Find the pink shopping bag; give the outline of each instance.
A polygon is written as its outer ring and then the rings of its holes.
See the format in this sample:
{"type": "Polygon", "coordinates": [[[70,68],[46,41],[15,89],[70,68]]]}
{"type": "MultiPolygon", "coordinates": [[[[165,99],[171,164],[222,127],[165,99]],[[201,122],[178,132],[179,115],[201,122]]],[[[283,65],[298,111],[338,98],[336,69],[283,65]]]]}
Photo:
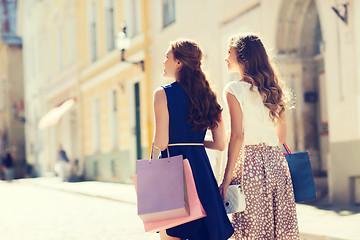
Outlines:
{"type": "Polygon", "coordinates": [[[180,217],[189,216],[189,206],[183,164],[183,159],[182,155],[175,156],[158,159],[152,159],[152,154],[150,159],[142,160],[137,160],[137,192],[138,214],[143,221],[144,222],[163,220],[180,217]]]}
{"type": "MultiPolygon", "coordinates": [[[[206,217],[206,213],[202,205],[198,196],[193,176],[189,162],[186,158],[183,162],[184,169],[186,180],[187,189],[190,211],[190,216],[181,217],[165,220],[154,221],[144,222],[144,227],[146,232],[155,232],[163,230],[183,224],[192,221],[205,217],[206,217]]],[[[135,186],[135,190],[137,187],[137,176],[134,174],[133,178],[135,186]]]]}

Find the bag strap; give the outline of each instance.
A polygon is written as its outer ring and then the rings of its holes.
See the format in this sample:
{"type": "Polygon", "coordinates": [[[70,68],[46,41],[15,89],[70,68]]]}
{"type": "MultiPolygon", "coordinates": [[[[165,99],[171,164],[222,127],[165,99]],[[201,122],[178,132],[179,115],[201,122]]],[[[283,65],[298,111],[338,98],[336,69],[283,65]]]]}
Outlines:
{"type": "MultiPolygon", "coordinates": [[[[169,149],[168,147],[171,146],[204,146],[204,143],[176,143],[172,144],[168,144],[168,145],[167,149],[166,147],[168,157],[170,157],[169,149]]],[[[150,160],[153,159],[153,153],[154,143],[152,143],[150,156],[150,160]]]]}
{"type": "MultiPolygon", "coordinates": [[[[244,191],[243,184],[243,180],[245,164],[245,157],[244,159],[245,153],[245,138],[244,125],[244,121],[242,121],[242,127],[243,137],[241,153],[241,160],[240,158],[241,164],[241,174],[240,185],[242,193],[244,191]]],[[[242,120],[244,119],[243,117],[242,120]]]]}
{"type": "Polygon", "coordinates": [[[292,154],[286,143],[283,144],[283,145],[288,155],[289,153],[289,155],[292,154]]]}
{"type": "MultiPolygon", "coordinates": [[[[244,109],[241,109],[242,113],[242,129],[243,137],[241,153],[241,160],[240,158],[241,164],[241,176],[240,183],[241,191],[244,192],[243,181],[244,172],[245,164],[245,139],[244,122],[244,109]]],[[[240,102],[239,103],[240,105],[240,102]]]]}
{"type": "MultiPolygon", "coordinates": [[[[151,163],[152,158],[153,160],[153,155],[154,143],[152,143],[151,149],[150,160],[149,158],[149,163],[151,163]]],[[[166,149],[167,151],[167,155],[169,159],[170,155],[168,147],[166,149]]]]}
{"type": "Polygon", "coordinates": [[[243,178],[244,174],[245,170],[244,172],[245,162],[245,158],[244,160],[245,152],[244,154],[245,149],[244,138],[243,140],[241,154],[241,160],[240,158],[241,164],[241,183],[240,181],[241,190],[244,191],[243,186],[243,178]]]}

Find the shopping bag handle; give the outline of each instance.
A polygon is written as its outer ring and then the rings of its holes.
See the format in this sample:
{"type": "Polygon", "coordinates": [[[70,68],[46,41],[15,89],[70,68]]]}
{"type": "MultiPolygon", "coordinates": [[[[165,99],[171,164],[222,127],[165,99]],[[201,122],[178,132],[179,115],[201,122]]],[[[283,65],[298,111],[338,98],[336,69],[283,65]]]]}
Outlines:
{"type": "Polygon", "coordinates": [[[283,145],[288,155],[289,153],[289,155],[292,154],[286,143],[283,144],[283,145]]]}
{"type": "MultiPolygon", "coordinates": [[[[290,150],[286,144],[287,143],[283,144],[284,147],[288,155],[291,154],[292,154],[290,150]]],[[[309,157],[310,159],[310,152],[308,152],[309,157]]]]}
{"type": "MultiPolygon", "coordinates": [[[[150,164],[152,159],[153,159],[153,155],[154,143],[152,143],[151,149],[151,153],[149,161],[150,164]]],[[[169,159],[170,155],[168,147],[166,149],[167,151],[167,155],[169,159]]]]}

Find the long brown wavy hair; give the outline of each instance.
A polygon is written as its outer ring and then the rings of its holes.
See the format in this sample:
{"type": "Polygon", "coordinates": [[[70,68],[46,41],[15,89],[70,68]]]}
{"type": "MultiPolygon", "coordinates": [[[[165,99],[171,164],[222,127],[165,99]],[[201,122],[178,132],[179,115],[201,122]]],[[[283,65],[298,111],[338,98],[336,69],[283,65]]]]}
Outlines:
{"type": "Polygon", "coordinates": [[[221,118],[222,107],[218,103],[216,95],[211,88],[207,79],[201,67],[201,61],[203,57],[203,54],[198,44],[191,40],[178,40],[170,43],[174,58],[182,63],[182,67],[178,72],[177,78],[187,95],[189,100],[188,103],[188,111],[189,117],[188,122],[193,125],[193,130],[199,130],[212,129],[216,128],[221,118]]]}
{"type": "Polygon", "coordinates": [[[258,87],[259,92],[263,99],[264,105],[270,110],[269,115],[274,122],[279,118],[280,114],[284,112],[286,107],[286,97],[283,90],[283,85],[279,80],[270,62],[268,55],[262,42],[259,37],[253,34],[249,34],[247,35],[241,35],[232,37],[229,42],[230,46],[235,48],[237,53],[237,59],[244,71],[244,78],[242,80],[251,84],[251,89],[252,91],[254,86],[258,87]]]}

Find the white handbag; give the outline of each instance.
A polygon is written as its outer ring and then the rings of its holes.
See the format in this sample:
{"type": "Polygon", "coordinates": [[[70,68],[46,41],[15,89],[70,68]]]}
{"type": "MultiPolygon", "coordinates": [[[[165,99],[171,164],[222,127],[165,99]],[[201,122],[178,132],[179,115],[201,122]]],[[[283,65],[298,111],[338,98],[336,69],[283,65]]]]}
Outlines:
{"type": "MultiPolygon", "coordinates": [[[[242,171],[241,178],[241,183],[237,185],[229,185],[227,190],[225,196],[224,206],[227,214],[230,214],[238,212],[242,212],[245,210],[246,206],[245,195],[241,186],[243,186],[243,172],[245,171],[242,171]]],[[[245,162],[244,155],[244,144],[243,142],[242,149],[242,153],[240,161],[241,161],[242,166],[242,170],[244,170],[244,160],[245,162]]]]}
{"type": "Polygon", "coordinates": [[[226,192],[226,198],[225,196],[224,206],[227,214],[231,214],[236,212],[240,212],[244,211],[246,207],[245,196],[241,188],[241,185],[229,185],[229,186],[226,192]]]}

